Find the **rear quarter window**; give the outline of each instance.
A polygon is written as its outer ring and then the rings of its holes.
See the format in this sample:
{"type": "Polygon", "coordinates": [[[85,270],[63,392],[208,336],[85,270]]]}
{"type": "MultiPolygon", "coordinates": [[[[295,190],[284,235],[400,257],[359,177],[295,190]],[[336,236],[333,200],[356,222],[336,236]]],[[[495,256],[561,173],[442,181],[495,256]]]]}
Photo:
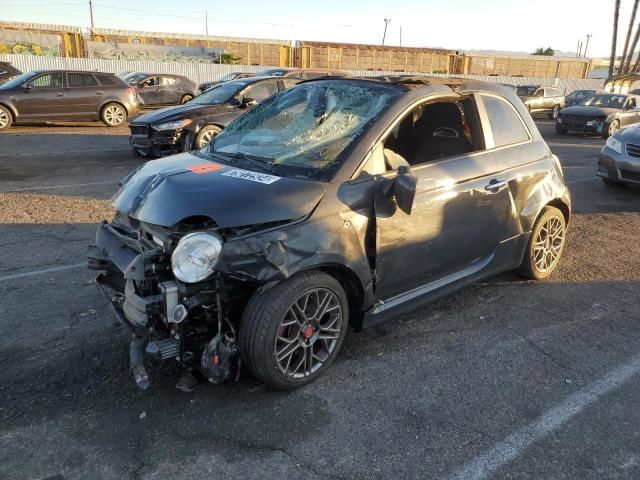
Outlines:
{"type": "Polygon", "coordinates": [[[529,140],[530,136],[520,116],[512,105],[507,101],[498,97],[483,95],[481,97],[486,111],[496,147],[506,146],[525,142],[529,140]]]}
{"type": "Polygon", "coordinates": [[[96,77],[100,84],[105,86],[109,86],[118,85],[118,83],[115,78],[108,75],[96,75],[96,77]]]}
{"type": "Polygon", "coordinates": [[[89,74],[81,73],[67,73],[67,81],[69,87],[88,87],[97,86],[98,84],[96,80],[93,75],[89,74]]]}

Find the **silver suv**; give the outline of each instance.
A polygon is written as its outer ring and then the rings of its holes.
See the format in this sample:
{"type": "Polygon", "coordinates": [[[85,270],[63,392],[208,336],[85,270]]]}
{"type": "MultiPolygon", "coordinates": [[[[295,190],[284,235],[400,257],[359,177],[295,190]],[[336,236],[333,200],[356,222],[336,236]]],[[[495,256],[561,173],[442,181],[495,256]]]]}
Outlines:
{"type": "Polygon", "coordinates": [[[560,110],[565,107],[565,98],[564,94],[559,88],[538,86],[535,90],[529,86],[518,87],[518,94],[524,103],[530,114],[542,113],[546,113],[550,119],[556,119],[560,110]]]}

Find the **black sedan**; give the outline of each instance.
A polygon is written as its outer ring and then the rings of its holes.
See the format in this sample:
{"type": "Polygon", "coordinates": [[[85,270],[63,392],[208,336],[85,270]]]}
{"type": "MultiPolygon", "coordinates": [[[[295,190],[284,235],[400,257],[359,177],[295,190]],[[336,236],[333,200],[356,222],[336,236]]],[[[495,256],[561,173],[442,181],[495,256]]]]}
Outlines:
{"type": "Polygon", "coordinates": [[[638,97],[633,95],[602,93],[591,96],[576,105],[561,110],[556,121],[555,129],[558,134],[565,134],[570,131],[599,134],[605,139],[614,134],[621,128],[636,123],[640,121],[640,112],[637,108],[638,102],[638,97]]]}
{"type": "Polygon", "coordinates": [[[595,94],[596,94],[596,90],[588,89],[580,89],[572,92],[565,97],[565,103],[567,107],[579,104],[581,102],[595,94]]]}
{"type": "Polygon", "coordinates": [[[136,153],[145,156],[162,156],[179,152],[202,148],[228,124],[247,110],[279,91],[287,89],[301,80],[295,79],[264,77],[252,77],[223,83],[213,87],[184,105],[160,109],[141,115],[130,123],[130,144],[136,153]]]}
{"type": "Polygon", "coordinates": [[[640,185],[640,128],[638,127],[623,129],[607,139],[607,141],[600,154],[597,167],[596,175],[602,178],[603,182],[608,186],[616,187],[631,184],[640,185]]]}
{"type": "Polygon", "coordinates": [[[216,85],[229,81],[252,77],[257,74],[250,72],[233,72],[226,75],[215,81],[206,82],[198,84],[198,93],[200,94],[216,85]]]}

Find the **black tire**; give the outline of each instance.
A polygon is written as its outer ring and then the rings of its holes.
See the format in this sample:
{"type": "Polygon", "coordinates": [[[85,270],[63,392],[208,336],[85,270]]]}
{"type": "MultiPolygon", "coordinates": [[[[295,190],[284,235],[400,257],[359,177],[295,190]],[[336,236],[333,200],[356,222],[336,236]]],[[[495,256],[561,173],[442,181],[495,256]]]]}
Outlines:
{"type": "Polygon", "coordinates": [[[602,180],[605,185],[609,187],[616,188],[623,188],[627,187],[627,183],[620,182],[606,178],[601,178],[602,180]]]}
{"type": "Polygon", "coordinates": [[[202,148],[207,145],[210,141],[222,131],[220,127],[213,125],[204,125],[198,132],[195,136],[193,143],[193,149],[197,150],[202,148]]]}
{"type": "Polygon", "coordinates": [[[565,127],[563,127],[556,123],[555,128],[556,133],[560,135],[565,135],[569,132],[568,131],[565,127]]]}
{"type": "Polygon", "coordinates": [[[603,139],[607,139],[612,135],[617,132],[620,128],[620,123],[618,119],[614,119],[609,125],[604,125],[607,127],[603,129],[602,136],[603,139]]]}
{"type": "MultiPolygon", "coordinates": [[[[349,315],[347,296],[340,283],[333,277],[321,271],[311,271],[298,274],[270,289],[261,293],[256,291],[249,301],[243,313],[239,330],[239,347],[242,358],[248,369],[259,379],[269,386],[281,390],[287,390],[299,387],[314,380],[329,368],[339,351],[347,332],[349,315]],[[290,308],[306,295],[310,298],[318,291],[331,295],[332,303],[339,306],[338,312],[341,316],[335,336],[328,343],[320,338],[323,328],[313,329],[313,337],[306,336],[310,326],[294,322],[291,326],[280,325],[288,319],[290,308]],[[297,369],[289,374],[289,363],[298,363],[301,353],[303,362],[310,347],[312,354],[312,363],[316,346],[320,355],[326,353],[326,357],[307,373],[305,364],[305,372],[296,375],[297,369]],[[298,329],[293,335],[294,341],[285,343],[284,351],[289,345],[294,346],[293,352],[285,356],[281,361],[289,360],[285,367],[279,362],[276,353],[279,341],[276,337],[280,329],[298,329]],[[327,345],[327,352],[321,350],[327,345]],[[301,346],[305,341],[307,346],[301,346]],[[329,343],[333,349],[328,348],[329,343]]],[[[278,338],[282,338],[283,332],[278,338]]]]}
{"type": "Polygon", "coordinates": [[[180,103],[183,104],[184,104],[189,101],[193,99],[194,98],[193,95],[189,94],[185,94],[181,99],[180,103]]]}
{"type": "Polygon", "coordinates": [[[10,128],[13,122],[13,116],[10,110],[4,106],[0,105],[0,131],[7,130],[10,128]]]}
{"type": "MultiPolygon", "coordinates": [[[[553,272],[557,266],[561,258],[566,241],[566,221],[562,212],[557,208],[550,206],[546,206],[536,221],[532,230],[525,252],[522,263],[518,269],[518,273],[525,277],[537,280],[543,280],[549,277],[553,272]],[[541,258],[546,263],[549,259],[546,253],[539,257],[540,247],[546,250],[547,242],[543,229],[546,225],[548,233],[548,221],[561,226],[562,232],[562,241],[553,248],[557,255],[547,268],[540,268],[539,263],[541,258]],[[538,245],[542,237],[545,242],[543,246],[538,245]]],[[[550,239],[548,243],[554,243],[554,239],[550,239]]]]}
{"type": "Polygon", "coordinates": [[[125,108],[118,103],[110,102],[103,106],[100,113],[100,118],[103,123],[109,127],[117,127],[123,124],[127,119],[127,112],[125,108]]]}
{"type": "Polygon", "coordinates": [[[560,111],[560,105],[555,105],[551,113],[549,113],[548,118],[551,119],[555,119],[557,118],[560,111]]]}

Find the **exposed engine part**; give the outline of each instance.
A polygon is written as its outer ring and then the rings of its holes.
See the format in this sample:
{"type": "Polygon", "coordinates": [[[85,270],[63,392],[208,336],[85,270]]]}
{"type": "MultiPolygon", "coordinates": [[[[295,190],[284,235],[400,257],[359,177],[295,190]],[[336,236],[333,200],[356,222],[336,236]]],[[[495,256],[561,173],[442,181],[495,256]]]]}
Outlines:
{"type": "Polygon", "coordinates": [[[158,360],[174,359],[178,356],[179,348],[179,342],[172,338],[166,338],[168,339],[155,340],[148,343],[145,353],[153,360],[160,361],[158,360]]]}
{"type": "Polygon", "coordinates": [[[174,309],[178,305],[179,301],[179,295],[177,286],[175,282],[171,281],[165,282],[160,282],[160,289],[164,296],[165,308],[165,312],[166,318],[168,322],[172,322],[174,309]]]}
{"type": "Polygon", "coordinates": [[[134,336],[130,345],[130,366],[136,383],[141,389],[145,390],[149,387],[150,383],[148,375],[143,363],[144,359],[144,341],[142,338],[134,336]]]}
{"type": "Polygon", "coordinates": [[[229,334],[221,335],[219,332],[209,343],[202,355],[201,360],[201,370],[210,383],[217,384],[223,383],[232,377],[234,369],[238,364],[239,353],[236,342],[235,337],[229,334]]]}
{"type": "Polygon", "coordinates": [[[187,308],[183,304],[179,304],[174,307],[170,317],[168,317],[169,324],[170,323],[178,324],[185,320],[188,314],[187,308]]]}

